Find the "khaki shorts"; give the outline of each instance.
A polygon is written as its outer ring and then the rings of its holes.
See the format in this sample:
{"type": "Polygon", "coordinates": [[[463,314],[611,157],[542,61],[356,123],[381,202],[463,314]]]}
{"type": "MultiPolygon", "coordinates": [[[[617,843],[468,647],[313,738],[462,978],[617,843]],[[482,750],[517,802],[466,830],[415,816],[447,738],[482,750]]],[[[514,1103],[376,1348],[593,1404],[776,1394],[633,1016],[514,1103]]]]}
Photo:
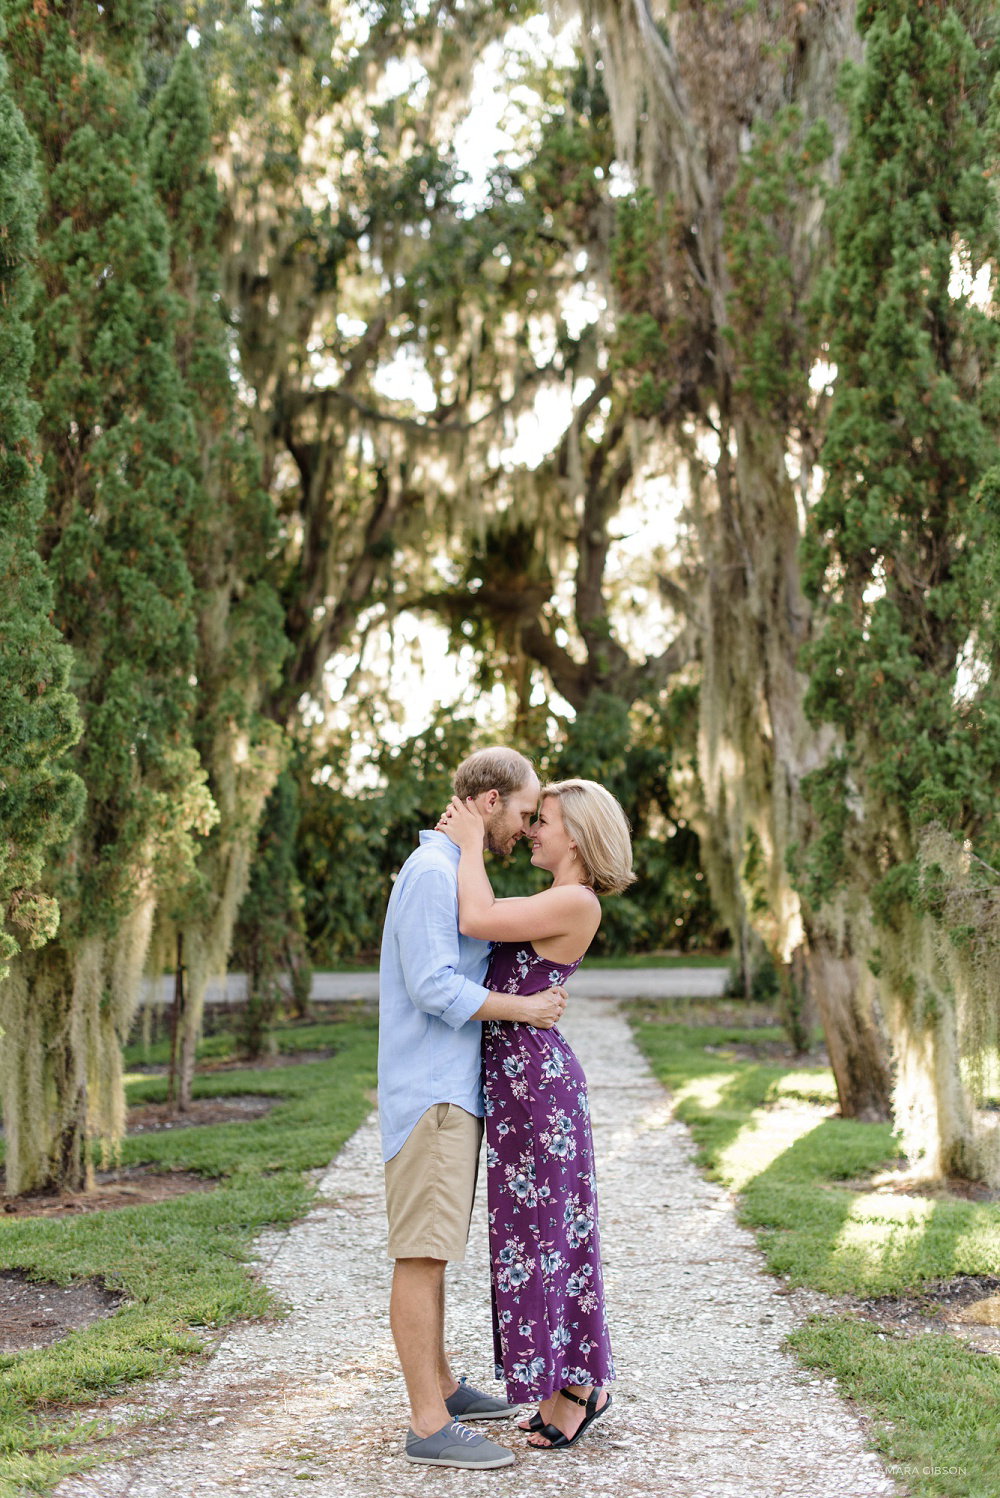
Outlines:
{"type": "Polygon", "coordinates": [[[453,1103],[437,1103],[423,1114],[399,1152],[385,1164],[386,1207],[388,1219],[388,1254],[390,1258],[431,1258],[452,1262],[464,1261],[476,1186],[484,1122],[453,1103]]]}

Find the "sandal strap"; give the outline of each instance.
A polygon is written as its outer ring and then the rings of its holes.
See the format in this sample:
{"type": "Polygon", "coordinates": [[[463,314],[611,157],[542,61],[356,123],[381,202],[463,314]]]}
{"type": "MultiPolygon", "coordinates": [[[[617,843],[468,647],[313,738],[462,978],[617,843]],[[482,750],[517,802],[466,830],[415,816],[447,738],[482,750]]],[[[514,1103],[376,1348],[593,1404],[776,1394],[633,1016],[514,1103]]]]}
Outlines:
{"type": "Polygon", "coordinates": [[[577,1395],[566,1389],[560,1389],[561,1396],[574,1403],[586,1409],[589,1407],[594,1399],[594,1391],[589,1398],[584,1398],[577,1395]]]}

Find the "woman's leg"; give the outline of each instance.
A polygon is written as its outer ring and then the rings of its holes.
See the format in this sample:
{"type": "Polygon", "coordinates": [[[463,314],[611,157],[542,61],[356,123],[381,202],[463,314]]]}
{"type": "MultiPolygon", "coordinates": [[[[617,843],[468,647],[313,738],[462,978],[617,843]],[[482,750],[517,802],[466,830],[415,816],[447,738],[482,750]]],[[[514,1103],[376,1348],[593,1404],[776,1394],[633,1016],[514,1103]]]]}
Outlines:
{"type": "Polygon", "coordinates": [[[553,1395],[540,1402],[537,1414],[529,1418],[518,1422],[518,1427],[524,1431],[538,1430],[539,1425],[551,1422],[557,1395],[553,1395]]]}
{"type": "MultiPolygon", "coordinates": [[[[552,1406],[545,1422],[553,1426],[570,1440],[575,1436],[588,1413],[584,1406],[566,1398],[560,1392],[544,1404],[552,1406]]],[[[593,1386],[567,1385],[566,1390],[586,1402],[593,1392],[593,1386]]],[[[552,1442],[538,1430],[530,1434],[528,1444],[542,1448],[550,1446],[552,1442]]],[[[609,1391],[601,1390],[596,1401],[597,1413],[605,1408],[610,1396],[609,1391]]]]}

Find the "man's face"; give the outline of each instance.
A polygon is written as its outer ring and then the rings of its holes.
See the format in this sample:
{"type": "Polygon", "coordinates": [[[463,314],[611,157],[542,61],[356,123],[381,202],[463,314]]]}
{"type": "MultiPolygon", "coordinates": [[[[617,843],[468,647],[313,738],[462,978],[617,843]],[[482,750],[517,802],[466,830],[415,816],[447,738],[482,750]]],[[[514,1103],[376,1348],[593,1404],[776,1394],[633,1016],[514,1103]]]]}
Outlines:
{"type": "Polygon", "coordinates": [[[540,782],[534,775],[525,785],[509,797],[506,806],[500,801],[486,819],[485,847],[499,857],[508,857],[519,839],[527,834],[537,808],[540,791],[540,782]]]}

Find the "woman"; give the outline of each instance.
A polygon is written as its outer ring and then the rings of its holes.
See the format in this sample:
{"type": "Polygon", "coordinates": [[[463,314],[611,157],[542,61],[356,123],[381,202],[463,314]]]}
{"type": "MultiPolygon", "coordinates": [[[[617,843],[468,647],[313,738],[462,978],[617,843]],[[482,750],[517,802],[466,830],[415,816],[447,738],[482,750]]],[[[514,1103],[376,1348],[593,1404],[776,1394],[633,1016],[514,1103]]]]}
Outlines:
{"type": "MultiPolygon", "coordinates": [[[[580,1064],[558,1029],[540,1030],[524,1024],[491,1022],[483,1026],[483,1077],[485,1097],[494,1338],[498,1377],[504,1376],[510,1402],[540,1401],[539,1413],[521,1427],[530,1431],[529,1444],[539,1450],[566,1449],[612,1404],[605,1385],[615,1378],[604,1304],[593,1153],[585,1077],[580,1064]]],[[[440,826],[459,847],[459,925],[464,934],[494,941],[486,984],[497,992],[532,993],[564,982],[579,965],[601,922],[600,894],[618,893],[634,880],[628,822],[617,800],[597,782],[569,779],[543,788],[540,812],[530,832],[532,864],[553,875],[551,887],[531,897],[496,900],[483,861],[483,820],[474,807],[454,798],[440,826]]]]}

